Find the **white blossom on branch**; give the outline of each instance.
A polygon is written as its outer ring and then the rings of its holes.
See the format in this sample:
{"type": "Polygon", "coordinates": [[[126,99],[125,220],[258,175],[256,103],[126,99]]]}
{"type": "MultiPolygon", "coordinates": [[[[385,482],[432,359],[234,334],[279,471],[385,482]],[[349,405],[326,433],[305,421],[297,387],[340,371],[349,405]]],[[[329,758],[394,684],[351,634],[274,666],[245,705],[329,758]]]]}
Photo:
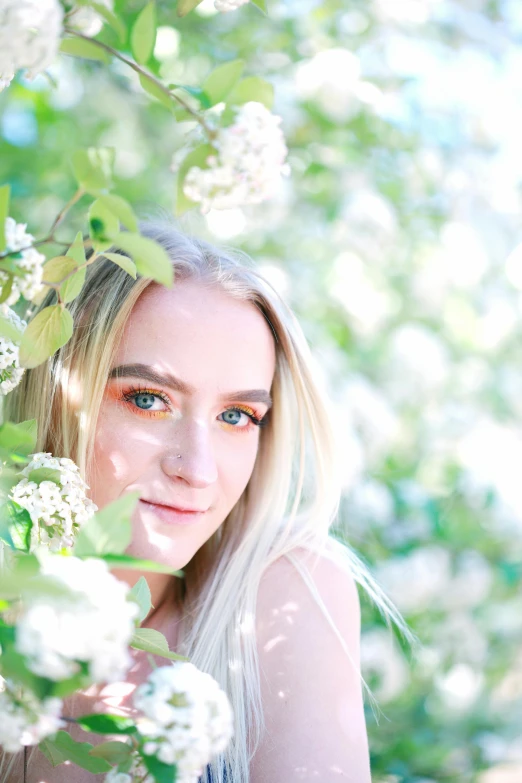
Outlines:
{"type": "Polygon", "coordinates": [[[229,12],[237,9],[243,5],[249,2],[249,0],[214,0],[214,4],[216,9],[221,12],[229,12]]]}
{"type": "Polygon", "coordinates": [[[55,733],[66,724],[60,718],[62,707],[62,700],[58,698],[49,698],[40,702],[31,692],[24,690],[22,694],[18,685],[0,678],[1,683],[0,690],[0,746],[9,753],[16,753],[24,746],[36,745],[44,738],[55,733]]]}
{"type": "Polygon", "coordinates": [[[273,114],[261,103],[252,101],[238,107],[232,125],[219,128],[212,143],[217,152],[206,160],[209,168],[192,167],[187,173],[183,186],[184,194],[194,202],[201,203],[201,211],[206,214],[211,208],[226,209],[244,205],[260,203],[273,195],[282,175],[288,172],[285,160],[288,152],[280,125],[281,118],[273,114]]]}
{"type": "MultiPolygon", "coordinates": [[[[20,367],[19,360],[19,345],[8,337],[0,336],[0,394],[5,395],[12,391],[19,383],[24,373],[24,369],[20,367]]],[[[5,304],[0,306],[0,316],[4,318],[20,332],[20,338],[27,324],[19,316],[5,304]]]]}
{"type": "Polygon", "coordinates": [[[160,667],[153,671],[146,682],[138,687],[134,696],[134,704],[144,717],[136,719],[139,732],[146,738],[143,749],[145,754],[154,755],[165,764],[176,764],[178,772],[177,783],[195,783],[204,768],[213,756],[224,751],[233,733],[233,715],[227,696],[211,676],[199,670],[191,663],[177,662],[169,666],[160,667]]]}
{"type": "Polygon", "coordinates": [[[19,69],[28,69],[30,77],[43,71],[54,61],[58,51],[63,28],[63,8],[58,0],[0,0],[0,79],[3,84],[19,69]]]}
{"type": "MultiPolygon", "coordinates": [[[[6,301],[9,305],[15,304],[21,296],[30,301],[38,294],[42,287],[44,255],[31,246],[34,241],[34,237],[26,231],[26,224],[17,223],[10,217],[6,217],[5,224],[6,251],[10,253],[14,251],[16,255],[9,256],[16,268],[16,275],[13,280],[11,292],[6,301]]],[[[8,280],[8,274],[4,271],[0,271],[0,285],[4,285],[8,280]]]]}
{"type": "Polygon", "coordinates": [[[53,577],[70,592],[32,597],[24,606],[16,624],[15,649],[26,658],[28,668],[36,674],[55,681],[67,679],[80,671],[81,663],[85,664],[91,682],[96,683],[117,681],[123,679],[132,661],[128,649],[135,627],[134,619],[139,611],[135,602],[126,599],[130,588],[110,573],[105,562],[98,559],[81,559],[71,556],[47,554],[42,560],[41,575],[53,577]]]}
{"type": "Polygon", "coordinates": [[[10,498],[29,512],[33,525],[31,533],[31,551],[43,545],[52,551],[57,551],[63,548],[72,548],[75,536],[86,521],[93,516],[97,509],[96,505],[87,497],[86,491],[88,487],[79,472],[77,465],[71,459],[54,457],[49,453],[40,452],[32,455],[31,460],[20,473],[25,477],[12,488],[10,498]],[[49,468],[59,472],[60,485],[50,480],[44,480],[38,483],[29,478],[31,472],[41,468],[49,468]]]}
{"type": "MultiPolygon", "coordinates": [[[[75,9],[68,19],[68,25],[72,28],[77,30],[87,36],[92,37],[96,36],[102,29],[104,21],[102,17],[95,8],[84,6],[75,9]]],[[[109,11],[114,11],[114,0],[97,0],[98,5],[104,7],[109,11]]]]}

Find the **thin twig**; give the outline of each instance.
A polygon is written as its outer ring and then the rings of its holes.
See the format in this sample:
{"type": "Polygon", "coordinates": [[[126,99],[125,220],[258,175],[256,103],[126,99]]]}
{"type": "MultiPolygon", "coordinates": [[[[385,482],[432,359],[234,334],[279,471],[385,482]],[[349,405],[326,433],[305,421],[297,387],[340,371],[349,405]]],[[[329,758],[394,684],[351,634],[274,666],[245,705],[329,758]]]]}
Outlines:
{"type": "Polygon", "coordinates": [[[27,753],[28,749],[27,746],[24,746],[24,750],[23,769],[23,783],[27,783],[27,753]]]}
{"type": "Polygon", "coordinates": [[[97,46],[118,59],[127,65],[136,72],[152,82],[169,98],[174,100],[183,108],[194,117],[194,118],[204,129],[210,139],[214,138],[215,132],[209,127],[201,114],[190,106],[186,101],[167,87],[151,73],[120,53],[119,51],[108,45],[100,41],[83,34],[71,28],[65,27],[65,31],[71,35],[82,39],[97,46]]]}

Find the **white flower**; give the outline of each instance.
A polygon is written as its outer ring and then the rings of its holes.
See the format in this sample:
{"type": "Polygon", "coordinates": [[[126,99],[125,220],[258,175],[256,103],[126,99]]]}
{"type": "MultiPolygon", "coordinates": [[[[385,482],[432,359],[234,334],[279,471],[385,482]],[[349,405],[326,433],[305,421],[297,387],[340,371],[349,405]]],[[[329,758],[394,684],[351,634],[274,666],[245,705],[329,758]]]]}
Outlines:
{"type": "MultiPolygon", "coordinates": [[[[11,217],[7,217],[5,223],[6,248],[7,252],[20,251],[20,257],[10,256],[11,260],[15,263],[18,272],[13,281],[12,290],[7,300],[7,304],[16,304],[21,294],[28,300],[32,300],[41,289],[43,270],[44,256],[31,246],[34,241],[34,236],[25,232],[26,224],[17,224],[11,217]]],[[[4,272],[0,272],[0,286],[8,280],[8,275],[4,272]]]]}
{"type": "MultiPolygon", "coordinates": [[[[101,15],[95,9],[88,7],[82,7],[74,10],[68,21],[71,27],[90,37],[96,36],[102,29],[104,21],[101,15]]],[[[114,0],[97,0],[98,5],[105,7],[108,11],[113,11],[114,7],[114,0]]]]}
{"type": "Polygon", "coordinates": [[[57,458],[48,453],[41,452],[32,455],[31,461],[21,472],[25,477],[12,488],[10,498],[28,511],[34,524],[31,533],[31,551],[42,545],[54,552],[64,548],[72,548],[75,536],[81,527],[96,512],[97,507],[86,495],[87,486],[81,476],[75,463],[67,458],[57,458]],[[60,485],[48,480],[42,481],[38,484],[29,478],[31,471],[41,468],[48,468],[59,471],[60,477],[60,485]]]}
{"type": "Polygon", "coordinates": [[[36,745],[44,738],[53,734],[66,725],[60,718],[62,707],[62,701],[58,698],[50,698],[40,702],[30,691],[25,691],[19,697],[14,695],[14,686],[11,682],[9,687],[0,692],[0,745],[6,751],[12,753],[18,752],[22,746],[36,745]]]}
{"type": "Polygon", "coordinates": [[[288,152],[280,125],[281,118],[272,114],[262,103],[251,101],[237,108],[233,124],[219,129],[213,143],[217,155],[208,157],[209,168],[192,167],[186,175],[183,186],[185,195],[194,202],[201,202],[201,211],[206,214],[211,208],[227,209],[248,204],[259,203],[273,195],[282,174],[286,172],[285,159],[288,152]]]}
{"type": "Polygon", "coordinates": [[[128,586],[112,575],[104,561],[96,559],[81,560],[71,556],[47,554],[42,559],[41,575],[53,577],[68,588],[70,593],[37,597],[24,606],[16,625],[15,644],[17,651],[26,657],[28,667],[36,674],[57,681],[71,677],[80,670],[80,662],[87,664],[91,682],[111,682],[123,679],[132,661],[127,649],[134,631],[134,619],[138,610],[135,603],[127,600],[128,586]]]}
{"type": "Polygon", "coordinates": [[[0,92],[7,88],[10,84],[14,77],[14,72],[9,72],[7,73],[0,73],[0,92]]]}
{"type": "Polygon", "coordinates": [[[142,762],[141,757],[137,756],[133,758],[132,766],[128,773],[118,771],[118,767],[113,767],[113,769],[108,772],[105,778],[105,783],[133,783],[133,781],[140,781],[140,783],[153,783],[153,778],[149,775],[146,776],[146,770],[142,762]]]}
{"type": "Polygon", "coordinates": [[[140,732],[146,739],[144,750],[147,755],[156,755],[159,760],[167,764],[177,764],[179,783],[195,783],[202,770],[214,755],[224,751],[233,733],[233,720],[232,711],[227,697],[213,678],[189,663],[178,662],[168,666],[161,667],[153,671],[146,682],[137,688],[134,697],[134,704],[145,716],[136,721],[140,732]]]}
{"type": "Polygon", "coordinates": [[[214,4],[216,9],[221,12],[229,12],[237,9],[248,2],[250,0],[214,0],[214,4]]]}
{"type": "MultiPolygon", "coordinates": [[[[0,336],[0,394],[5,395],[12,391],[19,383],[24,373],[24,369],[20,367],[19,360],[19,345],[9,338],[0,336]]],[[[6,304],[0,305],[0,316],[4,318],[20,332],[20,338],[27,324],[12,310],[6,304]]]]}
{"type": "Polygon", "coordinates": [[[4,80],[19,69],[23,68],[30,69],[31,77],[46,69],[53,61],[57,54],[62,33],[63,10],[59,0],[0,0],[0,77],[4,80]]]}

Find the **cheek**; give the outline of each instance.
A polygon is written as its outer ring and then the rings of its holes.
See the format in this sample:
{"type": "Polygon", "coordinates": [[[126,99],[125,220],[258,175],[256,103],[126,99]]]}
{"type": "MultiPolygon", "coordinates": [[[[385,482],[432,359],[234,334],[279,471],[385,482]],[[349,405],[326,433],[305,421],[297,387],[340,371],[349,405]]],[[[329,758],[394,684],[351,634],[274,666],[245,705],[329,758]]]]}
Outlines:
{"type": "Polygon", "coordinates": [[[247,436],[239,435],[233,437],[238,440],[244,437],[246,442],[243,447],[234,447],[224,450],[221,455],[221,468],[220,473],[230,508],[235,504],[243,492],[251,476],[254,466],[257,454],[259,437],[256,433],[256,437],[251,438],[247,436]]]}

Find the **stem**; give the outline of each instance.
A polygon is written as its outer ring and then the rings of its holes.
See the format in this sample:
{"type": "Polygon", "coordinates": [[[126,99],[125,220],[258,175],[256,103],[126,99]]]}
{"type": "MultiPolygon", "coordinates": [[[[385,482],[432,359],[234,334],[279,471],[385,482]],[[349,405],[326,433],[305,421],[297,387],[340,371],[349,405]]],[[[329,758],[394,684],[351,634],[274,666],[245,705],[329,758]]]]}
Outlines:
{"type": "Polygon", "coordinates": [[[65,32],[85,40],[97,46],[123,62],[136,72],[153,82],[167,97],[174,100],[189,113],[193,116],[196,121],[203,127],[210,139],[214,138],[215,134],[214,130],[208,126],[205,120],[201,114],[190,106],[184,99],[177,95],[167,87],[151,73],[120,53],[115,49],[104,43],[67,27],[65,27],[65,32]]]}
{"type": "Polygon", "coordinates": [[[54,235],[57,229],[62,222],[65,216],[72,206],[80,200],[85,193],[84,189],[80,187],[67,203],[60,211],[54,221],[48,233],[44,238],[37,241],[26,247],[16,250],[8,251],[0,254],[0,260],[16,254],[24,252],[34,247],[52,242],[68,248],[69,243],[58,242],[55,238],[54,235]]]}

